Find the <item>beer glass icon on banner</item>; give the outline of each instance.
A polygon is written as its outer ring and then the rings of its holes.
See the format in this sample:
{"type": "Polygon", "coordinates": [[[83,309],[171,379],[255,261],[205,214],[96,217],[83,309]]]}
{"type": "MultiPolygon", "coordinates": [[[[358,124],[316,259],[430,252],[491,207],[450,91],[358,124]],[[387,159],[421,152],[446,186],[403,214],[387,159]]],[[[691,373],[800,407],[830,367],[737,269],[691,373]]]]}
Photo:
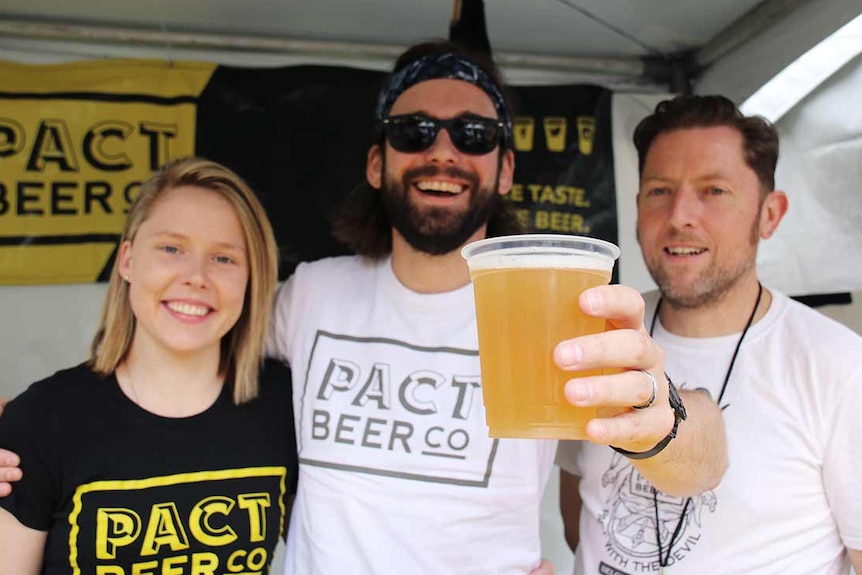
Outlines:
{"type": "Polygon", "coordinates": [[[582,155],[591,155],[593,150],[593,142],[595,134],[595,118],[592,116],[578,116],[576,120],[577,124],[579,146],[579,150],[582,155]]]}
{"type": "Polygon", "coordinates": [[[514,119],[513,133],[515,150],[527,152],[532,151],[534,142],[534,137],[535,121],[532,117],[524,116],[516,116],[514,119]]]}
{"type": "Polygon", "coordinates": [[[552,152],[564,152],[566,147],[567,119],[561,116],[548,116],[543,119],[544,130],[547,149],[552,152]]]}

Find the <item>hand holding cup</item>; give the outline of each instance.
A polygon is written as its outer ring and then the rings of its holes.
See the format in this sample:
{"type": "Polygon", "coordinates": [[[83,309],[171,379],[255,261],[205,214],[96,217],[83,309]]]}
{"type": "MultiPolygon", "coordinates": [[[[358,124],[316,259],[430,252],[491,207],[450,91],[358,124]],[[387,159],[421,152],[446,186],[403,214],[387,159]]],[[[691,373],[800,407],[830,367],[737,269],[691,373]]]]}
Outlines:
{"type": "Polygon", "coordinates": [[[559,343],[554,350],[554,361],[559,368],[574,374],[589,370],[600,374],[570,379],[565,383],[565,397],[573,406],[596,408],[598,417],[588,422],[585,428],[585,438],[596,443],[611,445],[635,452],[645,451],[663,439],[673,427],[674,415],[668,401],[668,385],[664,373],[664,352],[649,335],[644,326],[644,302],[640,294],[632,288],[624,285],[600,286],[584,291],[579,298],[580,309],[588,315],[606,320],[612,329],[604,332],[568,339],[559,343]],[[656,380],[654,399],[652,379],[642,372],[649,372],[656,380]],[[644,409],[636,409],[648,403],[652,397],[652,404],[644,409]]]}

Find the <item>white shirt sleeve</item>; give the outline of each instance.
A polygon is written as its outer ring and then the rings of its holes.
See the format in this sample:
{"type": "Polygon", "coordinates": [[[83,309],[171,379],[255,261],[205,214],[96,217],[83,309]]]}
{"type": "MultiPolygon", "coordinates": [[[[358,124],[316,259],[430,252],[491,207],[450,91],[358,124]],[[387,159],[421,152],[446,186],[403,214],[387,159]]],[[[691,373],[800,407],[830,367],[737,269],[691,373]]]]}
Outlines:
{"type": "Polygon", "coordinates": [[[558,442],[555,462],[561,469],[573,475],[581,476],[582,474],[578,461],[578,455],[581,449],[582,441],[578,440],[562,440],[558,442]]]}
{"type": "Polygon", "coordinates": [[[281,286],[277,292],[274,304],[269,333],[266,344],[266,356],[273,358],[285,363],[290,363],[289,343],[290,337],[290,319],[293,301],[296,273],[293,273],[281,286]]]}

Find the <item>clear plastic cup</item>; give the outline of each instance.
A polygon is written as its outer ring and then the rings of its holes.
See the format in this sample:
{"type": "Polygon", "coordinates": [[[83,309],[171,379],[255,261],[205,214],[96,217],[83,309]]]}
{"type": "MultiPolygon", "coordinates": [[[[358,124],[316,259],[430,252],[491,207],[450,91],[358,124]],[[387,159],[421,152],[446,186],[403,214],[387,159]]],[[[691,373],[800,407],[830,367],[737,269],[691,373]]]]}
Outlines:
{"type": "Polygon", "coordinates": [[[553,350],[559,342],[581,335],[601,332],[606,329],[606,320],[583,315],[578,305],[578,297],[586,288],[609,283],[614,263],[621,252],[616,245],[602,240],[570,235],[529,234],[485,239],[467,245],[460,251],[468,264],[473,283],[478,329],[483,398],[489,435],[495,437],[579,439],[585,438],[585,424],[597,415],[595,408],[574,407],[564,397],[564,383],[573,377],[598,374],[599,370],[575,372],[564,371],[557,368],[552,359],[553,350]]]}

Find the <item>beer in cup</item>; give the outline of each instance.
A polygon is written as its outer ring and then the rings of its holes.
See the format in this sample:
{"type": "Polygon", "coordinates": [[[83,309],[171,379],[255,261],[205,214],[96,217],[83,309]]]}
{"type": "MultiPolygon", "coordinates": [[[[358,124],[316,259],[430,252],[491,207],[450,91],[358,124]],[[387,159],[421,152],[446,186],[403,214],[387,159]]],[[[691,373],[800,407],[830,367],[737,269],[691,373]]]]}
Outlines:
{"type": "Polygon", "coordinates": [[[618,247],[606,241],[578,236],[540,234],[528,234],[485,239],[466,245],[461,254],[467,260],[473,284],[477,318],[483,398],[489,435],[494,437],[581,439],[585,437],[585,424],[596,416],[595,408],[574,407],[564,397],[564,383],[573,377],[599,374],[598,370],[574,372],[560,370],[552,360],[553,349],[561,341],[582,335],[605,331],[605,319],[587,316],[579,309],[578,298],[586,288],[609,283],[614,263],[620,252],[618,247]]]}

